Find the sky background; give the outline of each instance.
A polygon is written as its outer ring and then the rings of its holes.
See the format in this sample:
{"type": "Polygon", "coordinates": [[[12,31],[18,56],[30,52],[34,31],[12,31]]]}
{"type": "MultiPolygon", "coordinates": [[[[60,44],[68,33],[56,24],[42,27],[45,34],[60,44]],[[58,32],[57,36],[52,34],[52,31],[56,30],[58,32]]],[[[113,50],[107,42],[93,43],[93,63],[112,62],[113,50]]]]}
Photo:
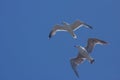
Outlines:
{"type": "Polygon", "coordinates": [[[110,44],[103,46],[97,45],[91,55],[95,60],[95,64],[91,64],[87,61],[78,67],[78,72],[80,76],[80,80],[120,80],[120,55],[119,51],[120,47],[119,48],[120,42],[120,15],[120,0],[0,0],[0,80],[78,80],[71,67],[69,60],[74,57],[78,54],[78,50],[72,46],[77,45],[85,46],[88,38],[93,37],[101,39],[106,41],[110,44]],[[83,27],[74,32],[77,34],[78,38],[77,40],[74,40],[69,33],[63,32],[59,32],[53,37],[49,41],[48,37],[49,33],[55,24],[59,24],[63,21],[71,23],[79,19],[87,23],[95,29],[91,30],[83,27]]]}

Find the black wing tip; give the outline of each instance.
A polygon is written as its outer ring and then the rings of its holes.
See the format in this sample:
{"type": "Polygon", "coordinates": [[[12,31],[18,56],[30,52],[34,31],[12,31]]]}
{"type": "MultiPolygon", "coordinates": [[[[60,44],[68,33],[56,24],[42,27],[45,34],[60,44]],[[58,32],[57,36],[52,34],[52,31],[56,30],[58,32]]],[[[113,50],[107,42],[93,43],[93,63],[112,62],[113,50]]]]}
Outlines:
{"type": "Polygon", "coordinates": [[[52,30],[49,34],[48,38],[49,40],[52,36],[52,30]]]}
{"type": "Polygon", "coordinates": [[[105,44],[107,44],[109,43],[105,41],[101,41],[105,44]]]}
{"type": "Polygon", "coordinates": [[[93,29],[93,27],[87,24],[86,25],[91,29],[93,29]]]}
{"type": "Polygon", "coordinates": [[[83,24],[87,26],[88,28],[93,29],[93,27],[83,22],[83,24]]]}
{"type": "Polygon", "coordinates": [[[77,78],[79,78],[79,76],[80,75],[76,74],[77,78]]]}
{"type": "Polygon", "coordinates": [[[53,36],[49,35],[48,38],[49,39],[53,36]]]}
{"type": "Polygon", "coordinates": [[[103,41],[103,45],[108,45],[110,43],[103,41]]]}
{"type": "Polygon", "coordinates": [[[76,69],[76,66],[73,66],[74,62],[73,60],[75,59],[73,58],[70,59],[71,66],[74,72],[78,79],[79,77],[79,75],[76,69]]]}
{"type": "Polygon", "coordinates": [[[91,29],[93,29],[93,27],[91,26],[88,27],[91,29]]]}
{"type": "Polygon", "coordinates": [[[102,44],[107,45],[108,43],[108,42],[101,40],[100,40],[102,44]]]}
{"type": "Polygon", "coordinates": [[[48,36],[49,41],[51,38],[51,36],[48,36]]]}
{"type": "Polygon", "coordinates": [[[77,77],[78,79],[79,77],[79,75],[77,71],[74,71],[77,77]]]}

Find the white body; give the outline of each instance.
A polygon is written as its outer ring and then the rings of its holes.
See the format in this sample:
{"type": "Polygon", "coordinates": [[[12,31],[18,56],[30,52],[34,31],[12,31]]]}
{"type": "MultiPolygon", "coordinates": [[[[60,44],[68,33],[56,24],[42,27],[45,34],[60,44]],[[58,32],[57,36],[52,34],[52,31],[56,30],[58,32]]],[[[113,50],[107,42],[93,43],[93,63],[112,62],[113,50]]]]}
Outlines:
{"type": "Polygon", "coordinates": [[[86,59],[90,62],[94,59],[90,56],[85,48],[81,46],[78,46],[78,50],[79,50],[78,56],[81,56],[81,58],[85,58],[86,59]]]}

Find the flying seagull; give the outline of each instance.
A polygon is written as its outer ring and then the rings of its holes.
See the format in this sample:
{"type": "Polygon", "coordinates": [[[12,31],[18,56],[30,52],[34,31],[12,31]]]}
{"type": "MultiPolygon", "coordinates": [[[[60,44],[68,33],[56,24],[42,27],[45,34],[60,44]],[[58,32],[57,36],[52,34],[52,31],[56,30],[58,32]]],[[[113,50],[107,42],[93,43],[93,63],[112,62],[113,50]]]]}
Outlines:
{"type": "Polygon", "coordinates": [[[83,26],[87,28],[88,28],[92,29],[93,28],[89,25],[85,23],[80,21],[81,20],[76,20],[78,21],[73,22],[75,23],[69,24],[65,22],[61,23],[64,25],[58,25],[60,24],[55,25],[51,31],[50,31],[49,35],[49,39],[56,34],[57,31],[65,31],[69,32],[72,36],[72,37],[76,39],[77,37],[75,33],[74,32],[74,31],[83,26]]]}
{"type": "Polygon", "coordinates": [[[70,59],[70,61],[72,68],[74,71],[77,77],[79,78],[79,75],[77,70],[77,66],[82,63],[87,59],[91,64],[95,61],[89,54],[91,53],[93,49],[96,44],[100,44],[103,45],[108,43],[104,41],[99,39],[94,38],[90,38],[89,37],[88,42],[86,47],[78,46],[79,45],[73,46],[79,49],[77,50],[79,51],[77,57],[70,59]]]}

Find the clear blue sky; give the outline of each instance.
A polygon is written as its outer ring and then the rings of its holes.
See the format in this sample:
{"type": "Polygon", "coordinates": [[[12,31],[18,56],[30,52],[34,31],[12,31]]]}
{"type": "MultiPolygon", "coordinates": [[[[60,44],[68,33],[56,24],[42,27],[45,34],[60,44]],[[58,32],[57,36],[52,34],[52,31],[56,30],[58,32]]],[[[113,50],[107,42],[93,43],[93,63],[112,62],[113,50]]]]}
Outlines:
{"type": "Polygon", "coordinates": [[[120,39],[119,35],[120,35],[120,22],[120,9],[119,0],[1,0],[0,3],[0,80],[78,80],[73,71],[69,63],[69,59],[76,56],[78,52],[76,48],[72,46],[77,45],[85,46],[86,42],[89,37],[93,37],[101,39],[109,42],[109,45],[103,46],[97,45],[91,55],[95,59],[95,63],[91,65],[88,61],[80,65],[78,69],[80,77],[80,80],[120,80],[120,55],[119,51],[120,39]],[[57,33],[51,40],[48,40],[48,35],[50,31],[55,24],[59,24],[63,21],[70,23],[74,22],[77,18],[87,23],[92,26],[93,26],[93,30],[82,28],[76,31],[78,38],[77,40],[74,40],[69,33],[61,32],[57,33]]]}

